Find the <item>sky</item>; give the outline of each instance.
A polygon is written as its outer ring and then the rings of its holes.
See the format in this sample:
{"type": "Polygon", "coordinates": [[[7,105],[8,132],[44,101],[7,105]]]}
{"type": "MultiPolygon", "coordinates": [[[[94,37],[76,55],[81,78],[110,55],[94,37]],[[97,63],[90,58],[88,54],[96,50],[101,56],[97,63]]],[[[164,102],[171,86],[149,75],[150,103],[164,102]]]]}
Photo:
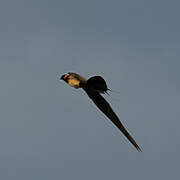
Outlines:
{"type": "Polygon", "coordinates": [[[180,2],[176,0],[135,0],[110,0],[34,0],[30,1],[24,0],[0,0],[0,7],[0,150],[0,179],[7,180],[51,180],[61,179],[96,180],[120,179],[127,180],[131,179],[146,180],[156,179],[160,180],[179,179],[180,155],[180,135],[179,131],[180,121],[180,70],[180,25],[179,21],[180,13],[179,8],[180,2]],[[58,79],[61,75],[68,72],[76,72],[87,78],[97,75],[103,76],[109,88],[118,92],[110,92],[110,96],[104,95],[123,123],[141,148],[143,152],[138,152],[121,133],[95,106],[82,89],[74,89],[58,79]]]}

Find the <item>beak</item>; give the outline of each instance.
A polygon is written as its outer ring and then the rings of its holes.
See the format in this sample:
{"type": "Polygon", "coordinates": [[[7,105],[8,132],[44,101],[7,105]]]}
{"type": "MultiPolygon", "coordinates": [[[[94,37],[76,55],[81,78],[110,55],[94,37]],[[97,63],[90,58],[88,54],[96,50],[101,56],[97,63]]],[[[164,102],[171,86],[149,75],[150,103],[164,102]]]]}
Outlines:
{"type": "Polygon", "coordinates": [[[67,79],[69,75],[70,74],[65,74],[61,76],[60,80],[68,81],[67,80],[67,79]]]}
{"type": "Polygon", "coordinates": [[[60,80],[64,80],[65,76],[66,75],[62,75],[60,79],[60,80]]]}

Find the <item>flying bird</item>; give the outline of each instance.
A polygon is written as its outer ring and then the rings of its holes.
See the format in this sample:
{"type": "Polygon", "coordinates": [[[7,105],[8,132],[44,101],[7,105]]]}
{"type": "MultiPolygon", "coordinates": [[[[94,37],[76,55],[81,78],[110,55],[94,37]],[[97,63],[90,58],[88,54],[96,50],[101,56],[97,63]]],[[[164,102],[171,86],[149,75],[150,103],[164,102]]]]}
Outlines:
{"type": "Polygon", "coordinates": [[[101,76],[94,76],[90,78],[87,80],[83,77],[76,73],[69,72],[69,73],[62,75],[60,79],[65,81],[66,83],[75,88],[81,88],[86,92],[89,97],[96,105],[114,124],[127,138],[134,146],[138,151],[141,151],[140,147],[139,147],[135,141],[125,128],[118,117],[112,109],[110,105],[104,98],[101,94],[107,93],[108,89],[109,90],[105,81],[101,76]]]}

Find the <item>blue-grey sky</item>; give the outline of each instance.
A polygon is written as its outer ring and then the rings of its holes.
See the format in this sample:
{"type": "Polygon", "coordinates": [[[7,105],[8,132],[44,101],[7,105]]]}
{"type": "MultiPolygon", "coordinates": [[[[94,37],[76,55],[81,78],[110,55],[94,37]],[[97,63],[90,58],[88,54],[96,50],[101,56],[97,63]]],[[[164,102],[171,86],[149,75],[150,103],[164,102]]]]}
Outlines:
{"type": "Polygon", "coordinates": [[[41,180],[58,179],[99,180],[120,179],[127,180],[131,179],[146,180],[156,179],[160,180],[179,179],[180,155],[180,134],[179,130],[180,122],[180,70],[180,25],[179,21],[180,13],[180,2],[176,0],[153,0],[149,1],[143,0],[110,0],[34,0],[30,1],[24,0],[1,0],[0,5],[0,146],[0,180],[41,180]],[[98,74],[105,78],[110,88],[121,93],[110,93],[113,98],[106,96],[108,100],[125,125],[142,149],[142,153],[138,153],[135,149],[118,130],[95,106],[81,89],[75,89],[70,87],[62,81],[59,81],[59,76],[70,71],[77,72],[87,78],[98,74]]]}

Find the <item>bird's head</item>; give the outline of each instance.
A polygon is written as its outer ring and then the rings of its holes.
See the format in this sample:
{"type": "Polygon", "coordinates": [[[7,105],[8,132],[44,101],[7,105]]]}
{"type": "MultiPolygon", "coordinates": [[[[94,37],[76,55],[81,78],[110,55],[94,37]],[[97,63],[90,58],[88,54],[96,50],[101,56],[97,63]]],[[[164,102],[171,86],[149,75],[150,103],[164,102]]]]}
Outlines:
{"type": "Polygon", "coordinates": [[[69,72],[69,73],[62,75],[60,79],[65,81],[66,83],[75,88],[79,88],[84,86],[83,85],[86,83],[86,79],[81,76],[80,75],[75,73],[69,72]]]}

